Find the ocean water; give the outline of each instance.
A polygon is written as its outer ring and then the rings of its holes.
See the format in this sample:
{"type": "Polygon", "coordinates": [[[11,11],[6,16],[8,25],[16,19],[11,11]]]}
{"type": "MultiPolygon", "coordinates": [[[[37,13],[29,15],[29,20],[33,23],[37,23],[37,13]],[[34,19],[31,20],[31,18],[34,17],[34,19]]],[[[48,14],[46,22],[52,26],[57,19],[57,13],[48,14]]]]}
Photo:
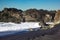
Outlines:
{"type": "Polygon", "coordinates": [[[18,24],[10,22],[6,23],[2,22],[0,22],[0,36],[3,36],[16,33],[19,32],[26,32],[31,31],[28,29],[32,28],[33,29],[40,28],[41,26],[40,27],[39,22],[22,22],[18,24]]]}

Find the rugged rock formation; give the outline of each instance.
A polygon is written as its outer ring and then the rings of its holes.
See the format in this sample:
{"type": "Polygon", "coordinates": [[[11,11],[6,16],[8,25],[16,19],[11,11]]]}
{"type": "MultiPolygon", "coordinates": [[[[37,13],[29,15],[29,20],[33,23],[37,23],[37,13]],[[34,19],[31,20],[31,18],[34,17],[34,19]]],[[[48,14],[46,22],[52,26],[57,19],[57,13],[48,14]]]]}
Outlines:
{"type": "Polygon", "coordinates": [[[37,21],[38,14],[38,10],[36,9],[29,9],[25,11],[24,14],[23,14],[27,22],[28,21],[37,21]]]}
{"type": "Polygon", "coordinates": [[[30,9],[26,10],[24,13],[23,11],[24,18],[25,16],[26,21],[30,21],[28,20],[37,22],[41,21],[48,22],[48,21],[52,21],[55,13],[53,12],[55,11],[51,11],[51,12],[47,10],[39,9],[41,10],[34,9],[30,9]]]}
{"type": "Polygon", "coordinates": [[[29,9],[25,11],[19,10],[15,8],[4,8],[4,10],[0,11],[0,22],[26,22],[24,21],[29,22],[41,22],[42,21],[44,25],[44,21],[45,22],[53,21],[54,19],[55,14],[56,12],[55,11],[51,11],[40,9],[41,10],[33,9],[29,9]]]}
{"type": "Polygon", "coordinates": [[[20,22],[21,22],[22,14],[22,10],[19,10],[15,8],[4,8],[4,9],[0,14],[0,22],[17,22],[15,23],[20,22]]]}
{"type": "Polygon", "coordinates": [[[54,22],[57,23],[55,24],[60,23],[60,11],[59,9],[55,15],[54,22]]]}

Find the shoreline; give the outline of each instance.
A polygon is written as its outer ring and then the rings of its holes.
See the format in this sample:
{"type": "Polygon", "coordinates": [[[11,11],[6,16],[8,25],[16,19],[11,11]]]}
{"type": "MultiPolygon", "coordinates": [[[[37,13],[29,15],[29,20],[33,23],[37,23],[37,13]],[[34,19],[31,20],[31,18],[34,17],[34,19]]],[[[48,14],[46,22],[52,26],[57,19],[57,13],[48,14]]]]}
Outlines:
{"type": "MultiPolygon", "coordinates": [[[[37,37],[43,36],[44,37],[46,35],[50,36],[50,35],[57,35],[57,33],[59,32],[60,29],[60,24],[57,25],[53,28],[48,30],[39,30],[39,31],[32,31],[21,35],[21,36],[20,33],[15,34],[10,36],[0,37],[0,40],[28,40],[28,39],[33,39],[37,37]]],[[[56,39],[56,40],[58,40],[56,39]]],[[[56,37],[57,38],[57,37],[56,37]]],[[[60,37],[59,38],[60,38],[60,37]]],[[[53,39],[54,40],[54,39],[53,39]]]]}

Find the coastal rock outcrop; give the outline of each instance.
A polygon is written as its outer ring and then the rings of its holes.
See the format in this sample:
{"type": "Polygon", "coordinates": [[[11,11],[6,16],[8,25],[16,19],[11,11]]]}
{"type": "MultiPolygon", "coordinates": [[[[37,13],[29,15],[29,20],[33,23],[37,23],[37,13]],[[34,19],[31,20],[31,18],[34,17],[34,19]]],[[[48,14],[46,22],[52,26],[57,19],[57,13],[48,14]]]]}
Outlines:
{"type": "MultiPolygon", "coordinates": [[[[24,11],[14,8],[5,8],[1,11],[0,12],[0,22],[17,22],[15,23],[24,22],[41,22],[45,23],[50,21],[54,21],[54,19],[56,11],[51,11],[40,9],[41,10],[33,9],[28,9],[24,11]]],[[[57,20],[58,20],[58,19],[57,18],[57,20]]]]}
{"type": "Polygon", "coordinates": [[[60,10],[58,10],[55,15],[54,20],[55,24],[56,24],[60,23],[60,10]]]}
{"type": "Polygon", "coordinates": [[[0,22],[17,22],[15,23],[20,22],[21,22],[22,14],[22,10],[19,10],[15,8],[4,8],[4,9],[0,14],[0,22]]]}

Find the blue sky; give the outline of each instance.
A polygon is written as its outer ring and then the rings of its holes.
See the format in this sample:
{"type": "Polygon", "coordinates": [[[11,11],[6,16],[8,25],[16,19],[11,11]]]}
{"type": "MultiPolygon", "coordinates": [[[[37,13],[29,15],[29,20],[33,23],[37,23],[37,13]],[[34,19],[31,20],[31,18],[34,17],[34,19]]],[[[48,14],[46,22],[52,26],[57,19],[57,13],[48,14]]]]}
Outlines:
{"type": "Polygon", "coordinates": [[[24,10],[32,8],[41,9],[54,10],[59,10],[60,8],[60,0],[0,0],[0,10],[4,9],[5,7],[10,8],[15,8],[24,10]]]}

